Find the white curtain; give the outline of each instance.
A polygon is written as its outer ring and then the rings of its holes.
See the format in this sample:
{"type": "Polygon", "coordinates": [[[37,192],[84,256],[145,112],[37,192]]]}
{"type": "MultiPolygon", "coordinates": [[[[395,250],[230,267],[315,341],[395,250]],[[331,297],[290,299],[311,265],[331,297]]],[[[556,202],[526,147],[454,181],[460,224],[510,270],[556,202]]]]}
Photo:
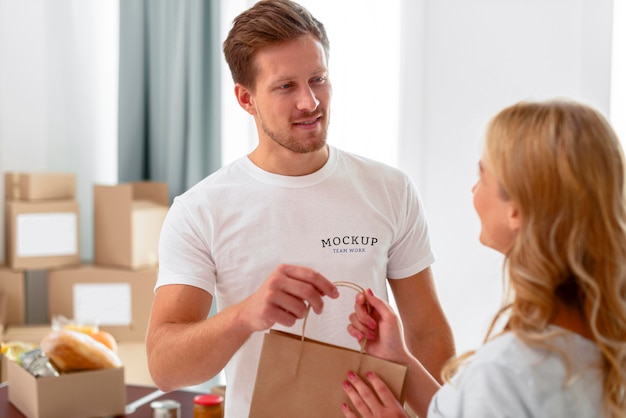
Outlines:
{"type": "Polygon", "coordinates": [[[117,73],[118,51],[118,2],[93,0],[32,0],[26,1],[0,0],[0,124],[0,171],[62,171],[75,173],[77,177],[77,197],[80,203],[81,253],[83,259],[90,260],[93,254],[92,191],[94,183],[113,183],[117,181],[117,73]]]}

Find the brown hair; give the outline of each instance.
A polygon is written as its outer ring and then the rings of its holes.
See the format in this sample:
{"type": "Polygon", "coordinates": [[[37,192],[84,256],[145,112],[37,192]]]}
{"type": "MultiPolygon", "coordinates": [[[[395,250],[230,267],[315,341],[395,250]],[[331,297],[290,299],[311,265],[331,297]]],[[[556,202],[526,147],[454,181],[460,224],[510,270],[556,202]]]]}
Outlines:
{"type": "Polygon", "coordinates": [[[495,324],[505,319],[505,330],[511,331],[528,344],[549,349],[562,355],[569,367],[567,354],[549,343],[553,333],[546,333],[545,329],[560,302],[581,312],[593,334],[593,341],[601,349],[603,359],[605,413],[611,417],[623,417],[626,413],[626,237],[625,164],[621,144],[609,124],[599,112],[586,105],[568,101],[550,101],[535,103],[522,102],[502,110],[489,124],[486,135],[485,154],[503,191],[516,205],[520,213],[520,231],[505,258],[507,296],[503,307],[494,318],[486,339],[493,338],[495,324]]]}
{"type": "Polygon", "coordinates": [[[255,87],[256,70],[254,61],[258,51],[265,47],[279,43],[295,39],[307,34],[315,36],[321,43],[324,48],[327,60],[329,51],[329,41],[323,24],[314,18],[309,11],[300,5],[290,0],[262,0],[235,18],[231,29],[223,45],[224,53],[232,75],[233,81],[251,89],[255,87]]]}

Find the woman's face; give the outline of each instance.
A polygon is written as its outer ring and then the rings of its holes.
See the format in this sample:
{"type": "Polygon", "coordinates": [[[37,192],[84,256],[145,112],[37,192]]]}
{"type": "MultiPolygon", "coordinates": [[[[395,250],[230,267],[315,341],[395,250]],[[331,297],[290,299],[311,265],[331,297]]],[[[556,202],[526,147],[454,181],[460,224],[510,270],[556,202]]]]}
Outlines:
{"type": "Polygon", "coordinates": [[[480,177],[472,189],[474,206],[481,222],[481,230],[479,239],[482,244],[502,253],[506,253],[513,243],[517,234],[519,227],[519,215],[512,201],[505,196],[493,174],[492,170],[487,158],[483,155],[479,163],[479,171],[480,177]]]}

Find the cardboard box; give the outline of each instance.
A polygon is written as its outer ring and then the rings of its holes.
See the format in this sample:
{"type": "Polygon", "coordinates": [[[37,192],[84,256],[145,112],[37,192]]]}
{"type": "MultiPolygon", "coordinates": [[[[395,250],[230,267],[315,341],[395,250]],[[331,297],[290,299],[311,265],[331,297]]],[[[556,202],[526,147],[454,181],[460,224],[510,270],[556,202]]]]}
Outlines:
{"type": "Polygon", "coordinates": [[[124,365],[125,371],[125,381],[127,384],[157,387],[151,376],[149,371],[146,350],[146,346],[144,341],[141,342],[124,342],[118,343],[118,355],[124,365]]]}
{"type": "Polygon", "coordinates": [[[0,289],[0,335],[4,333],[4,330],[5,326],[8,307],[8,298],[6,292],[2,289],[0,289]]]}
{"type": "Polygon", "coordinates": [[[79,205],[77,201],[71,200],[59,200],[57,201],[34,202],[14,201],[5,203],[6,263],[11,269],[45,269],[80,264],[79,231],[79,205]]]}
{"type": "Polygon", "coordinates": [[[134,269],[158,265],[158,241],[161,228],[169,207],[169,198],[167,184],[156,182],[139,182],[112,186],[94,185],[94,264],[122,267],[134,269]]]}
{"type": "Polygon", "coordinates": [[[53,200],[63,200],[74,199],[76,195],[76,179],[75,175],[71,173],[33,172],[26,173],[14,172],[6,172],[4,177],[5,185],[5,201],[21,200],[26,201],[53,200]]]}
{"type": "Polygon", "coordinates": [[[25,323],[25,279],[23,271],[17,271],[9,269],[0,265],[0,329],[8,325],[18,325],[25,323]]]}
{"type": "Polygon", "coordinates": [[[17,341],[39,345],[41,340],[53,329],[48,325],[19,325],[15,326],[7,326],[1,340],[6,342],[13,341],[17,341]]]}
{"type": "MultiPolygon", "coordinates": [[[[125,383],[130,384],[150,386],[156,386],[150,375],[147,361],[145,341],[118,341],[118,355],[124,365],[124,377],[125,383]]],[[[24,325],[20,326],[8,326],[2,338],[3,342],[17,341],[39,345],[40,341],[53,330],[51,326],[31,325],[24,325]]],[[[5,382],[7,378],[6,373],[6,365],[0,366],[0,382],[5,382]]],[[[2,355],[0,353],[0,364],[4,363],[2,355]]]]}
{"type": "Polygon", "coordinates": [[[98,370],[68,373],[57,377],[44,377],[36,378],[16,363],[12,361],[6,361],[8,385],[8,400],[28,418],[77,418],[125,415],[126,391],[124,381],[124,367],[98,370]]]}
{"type": "Polygon", "coordinates": [[[83,323],[99,323],[99,328],[109,332],[120,342],[144,342],[152,305],[157,274],[157,268],[149,268],[138,270],[120,269],[91,265],[83,265],[75,268],[49,270],[48,277],[48,302],[50,319],[59,314],[83,323]]]}

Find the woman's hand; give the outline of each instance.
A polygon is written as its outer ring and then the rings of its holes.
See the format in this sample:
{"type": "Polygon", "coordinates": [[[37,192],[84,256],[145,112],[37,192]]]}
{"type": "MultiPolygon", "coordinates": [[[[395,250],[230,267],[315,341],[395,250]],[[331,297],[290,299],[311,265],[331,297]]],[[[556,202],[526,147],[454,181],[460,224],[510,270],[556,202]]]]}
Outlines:
{"type": "Polygon", "coordinates": [[[350,418],[390,418],[407,418],[408,415],[401,404],[397,401],[388,386],[375,374],[371,372],[366,373],[366,376],[371,385],[373,390],[360,378],[354,372],[348,372],[348,378],[343,384],[344,390],[347,394],[359,415],[356,415],[348,405],[344,403],[342,406],[343,417],[350,418]]]}
{"type": "MultiPolygon", "coordinates": [[[[355,304],[355,311],[350,316],[350,324],[347,331],[360,342],[367,337],[365,351],[371,355],[408,366],[406,402],[420,416],[426,416],[429,404],[434,394],[440,386],[419,361],[409,351],[405,344],[401,322],[388,303],[374,295],[370,288],[366,292],[358,295],[355,304]]],[[[362,418],[403,418],[408,416],[402,405],[396,400],[388,386],[376,375],[370,372],[366,374],[367,384],[360,378],[353,373],[349,373],[347,380],[343,382],[343,388],[354,406],[343,405],[342,410],[345,418],[354,418],[359,417],[353,410],[359,413],[362,418]]]]}
{"type": "Polygon", "coordinates": [[[360,342],[365,338],[367,339],[365,350],[368,354],[391,361],[406,364],[410,355],[405,343],[400,319],[393,311],[387,302],[374,295],[370,288],[366,292],[358,294],[355,303],[355,311],[349,316],[350,324],[347,331],[360,342]]]}

